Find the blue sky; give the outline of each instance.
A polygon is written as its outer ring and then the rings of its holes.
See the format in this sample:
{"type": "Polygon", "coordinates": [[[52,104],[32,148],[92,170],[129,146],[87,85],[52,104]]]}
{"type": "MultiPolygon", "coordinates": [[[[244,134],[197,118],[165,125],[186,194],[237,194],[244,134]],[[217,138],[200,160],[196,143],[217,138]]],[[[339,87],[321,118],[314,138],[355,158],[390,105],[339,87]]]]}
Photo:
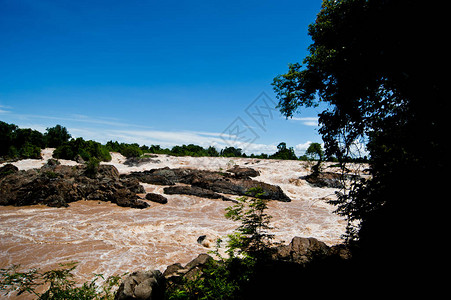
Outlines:
{"type": "Polygon", "coordinates": [[[275,97],[270,84],[276,75],[286,72],[288,63],[299,62],[307,55],[307,48],[311,41],[307,33],[308,24],[314,22],[322,0],[288,1],[159,1],[131,0],[126,1],[0,0],[0,120],[42,131],[57,124],[65,125],[72,135],[104,142],[111,140],[168,146],[192,143],[204,146],[213,145],[219,148],[231,145],[243,148],[246,153],[275,153],[277,144],[284,141],[301,155],[309,142],[321,142],[316,119],[320,108],[306,110],[291,120],[286,120],[274,109],[275,97]]]}

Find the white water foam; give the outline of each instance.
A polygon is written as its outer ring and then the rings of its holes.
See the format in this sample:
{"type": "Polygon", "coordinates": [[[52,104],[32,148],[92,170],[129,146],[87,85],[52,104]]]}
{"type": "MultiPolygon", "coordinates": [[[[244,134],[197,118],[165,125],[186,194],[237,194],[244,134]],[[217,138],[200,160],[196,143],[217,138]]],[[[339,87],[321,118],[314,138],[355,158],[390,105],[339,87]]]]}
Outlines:
{"type": "MultiPolygon", "coordinates": [[[[148,202],[152,207],[143,210],[120,207],[114,204],[94,201],[80,201],[70,204],[70,208],[50,208],[42,205],[22,207],[0,207],[0,269],[15,264],[20,264],[25,268],[40,268],[44,270],[55,267],[59,263],[71,261],[79,261],[76,273],[78,280],[92,280],[92,273],[102,273],[107,276],[146,269],[159,269],[164,272],[166,266],[178,262],[185,264],[198,255],[213,249],[216,239],[231,233],[239,224],[224,218],[225,208],[233,204],[227,201],[208,199],[183,195],[165,195],[169,201],[165,205],[148,202]],[[196,241],[200,235],[207,235],[207,242],[200,246],[196,241]]],[[[346,223],[343,218],[333,213],[334,207],[326,203],[325,199],[333,199],[336,189],[312,187],[299,177],[309,174],[304,162],[255,159],[246,158],[178,157],[159,155],[150,162],[139,166],[130,167],[124,164],[125,158],[117,153],[112,153],[112,161],[107,163],[113,165],[122,173],[127,173],[165,167],[176,168],[182,167],[212,170],[225,170],[235,165],[252,167],[262,174],[254,179],[280,186],[293,202],[269,201],[268,213],[273,216],[272,223],[277,240],[288,242],[295,236],[314,237],[330,245],[342,242],[340,237],[345,231],[346,223]]],[[[45,149],[43,160],[24,160],[13,163],[20,169],[40,168],[51,155],[53,149],[45,149]]],[[[163,193],[163,186],[144,184],[146,192],[163,193]]],[[[63,164],[77,164],[70,161],[62,161],[63,164]]]]}

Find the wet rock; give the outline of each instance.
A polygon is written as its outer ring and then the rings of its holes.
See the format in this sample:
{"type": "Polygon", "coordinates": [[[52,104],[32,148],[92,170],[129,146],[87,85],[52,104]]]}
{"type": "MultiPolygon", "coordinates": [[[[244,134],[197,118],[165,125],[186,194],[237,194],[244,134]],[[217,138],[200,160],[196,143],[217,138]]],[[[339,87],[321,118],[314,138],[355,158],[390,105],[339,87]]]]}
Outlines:
{"type": "Polygon", "coordinates": [[[81,156],[80,154],[77,154],[74,159],[74,161],[78,162],[76,163],[84,164],[85,162],[85,161],[81,156]]]}
{"type": "Polygon", "coordinates": [[[110,178],[119,179],[120,176],[118,171],[117,168],[111,165],[99,165],[98,172],[98,176],[106,177],[110,178]]]}
{"type": "Polygon", "coordinates": [[[150,201],[162,204],[166,204],[168,202],[167,198],[159,194],[153,193],[148,193],[145,198],[150,201]]]}
{"type": "Polygon", "coordinates": [[[132,173],[127,175],[123,175],[122,177],[127,178],[134,178],[140,181],[141,182],[158,185],[174,185],[174,181],[167,177],[166,176],[155,173],[151,171],[136,172],[132,172],[132,173]]]}
{"type": "Polygon", "coordinates": [[[313,238],[294,237],[289,245],[282,245],[276,248],[276,252],[273,258],[277,260],[286,261],[293,263],[300,264],[305,264],[315,259],[325,257],[331,254],[330,249],[325,243],[313,238]]]}
{"type": "Polygon", "coordinates": [[[52,166],[60,165],[61,163],[60,164],[59,160],[52,158],[51,158],[47,160],[47,165],[52,166]]]}
{"type": "Polygon", "coordinates": [[[257,171],[251,168],[245,167],[240,167],[237,165],[236,165],[232,168],[227,170],[227,172],[232,173],[238,178],[255,177],[260,175],[260,172],[257,171]]]}
{"type": "Polygon", "coordinates": [[[355,180],[361,178],[360,176],[351,174],[345,174],[330,172],[321,172],[317,173],[313,173],[304,177],[305,180],[312,185],[318,187],[340,188],[344,188],[344,182],[348,180],[355,180]]]}
{"type": "Polygon", "coordinates": [[[72,202],[86,199],[91,200],[109,201],[120,206],[136,208],[145,208],[149,206],[146,202],[138,200],[136,193],[143,190],[138,181],[126,178],[121,179],[117,170],[114,166],[100,165],[98,174],[94,177],[89,177],[85,175],[85,166],[76,166],[50,165],[46,164],[40,169],[34,169],[23,171],[18,171],[0,178],[0,205],[11,205],[18,206],[40,204],[56,207],[66,207],[72,202]]]}
{"type": "Polygon", "coordinates": [[[317,187],[343,188],[342,176],[340,174],[331,172],[322,172],[318,173],[313,173],[304,177],[305,180],[309,183],[317,187]]]}
{"type": "Polygon", "coordinates": [[[197,243],[202,245],[202,244],[206,238],[206,235],[202,235],[198,237],[197,242],[197,243]]]}
{"type": "Polygon", "coordinates": [[[130,167],[134,167],[139,166],[150,163],[158,163],[161,161],[157,159],[152,159],[158,157],[155,155],[145,155],[147,156],[139,157],[133,157],[127,158],[127,160],[123,163],[126,165],[130,167]]]}
{"type": "Polygon", "coordinates": [[[161,272],[157,270],[151,271],[143,271],[135,272],[129,275],[124,279],[119,288],[115,296],[115,300],[128,300],[132,299],[147,300],[164,299],[165,280],[161,272]]]}
{"type": "Polygon", "coordinates": [[[0,178],[8,175],[11,174],[18,172],[20,170],[17,167],[12,164],[7,164],[2,167],[0,167],[0,178]]]}
{"type": "Polygon", "coordinates": [[[163,189],[165,194],[182,194],[195,196],[204,198],[217,199],[221,199],[230,201],[232,199],[229,199],[221,195],[210,190],[201,188],[196,186],[169,186],[171,187],[166,187],[163,189]]]}
{"type": "MultiPolygon", "coordinates": [[[[136,178],[142,182],[161,185],[173,185],[176,183],[181,183],[190,185],[193,187],[197,187],[217,193],[237,195],[243,196],[248,194],[250,189],[257,188],[261,188],[263,192],[262,198],[288,202],[292,200],[284,193],[280,187],[251,179],[248,177],[238,177],[232,174],[212,171],[180,168],[176,169],[170,169],[166,167],[161,169],[154,169],[142,172],[134,172],[123,177],[132,178],[136,178]]],[[[200,190],[185,188],[176,188],[172,190],[170,188],[168,193],[175,191],[180,191],[177,193],[203,193],[207,196],[212,197],[218,197],[213,194],[200,190]]],[[[251,194],[250,196],[256,196],[251,194]]]]}

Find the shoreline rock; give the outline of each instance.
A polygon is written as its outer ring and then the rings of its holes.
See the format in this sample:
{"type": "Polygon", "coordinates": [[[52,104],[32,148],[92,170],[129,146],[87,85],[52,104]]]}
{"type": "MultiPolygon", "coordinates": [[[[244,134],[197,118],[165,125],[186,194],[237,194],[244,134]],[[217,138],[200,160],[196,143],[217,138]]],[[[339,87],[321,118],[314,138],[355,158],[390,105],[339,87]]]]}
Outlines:
{"type": "Polygon", "coordinates": [[[136,179],[128,178],[120,178],[118,170],[114,166],[108,165],[100,165],[97,174],[88,176],[86,173],[86,167],[82,165],[75,166],[55,165],[48,165],[48,164],[38,169],[24,170],[14,172],[0,178],[0,205],[10,205],[19,206],[41,204],[53,207],[68,207],[69,203],[81,200],[89,200],[108,201],[123,207],[140,208],[140,209],[147,208],[149,205],[145,202],[138,199],[137,193],[145,193],[144,189],[136,179]]]}
{"type": "MultiPolygon", "coordinates": [[[[252,179],[248,176],[243,175],[252,173],[250,168],[240,168],[239,172],[235,167],[234,174],[213,171],[184,168],[179,168],[171,169],[166,167],[164,168],[156,169],[140,172],[132,172],[131,174],[123,175],[120,177],[131,178],[135,178],[142,182],[159,185],[167,185],[172,186],[177,183],[181,183],[197,187],[217,193],[244,196],[256,196],[247,192],[253,188],[261,188],[263,193],[261,197],[264,199],[275,200],[286,202],[292,201],[283,191],[279,186],[266,183],[252,179]],[[237,172],[241,175],[237,176],[237,172]],[[239,173],[243,170],[244,173],[239,173]]],[[[179,190],[185,192],[196,192],[195,188],[191,191],[187,189],[180,189],[178,188],[173,190],[179,190]]]]}

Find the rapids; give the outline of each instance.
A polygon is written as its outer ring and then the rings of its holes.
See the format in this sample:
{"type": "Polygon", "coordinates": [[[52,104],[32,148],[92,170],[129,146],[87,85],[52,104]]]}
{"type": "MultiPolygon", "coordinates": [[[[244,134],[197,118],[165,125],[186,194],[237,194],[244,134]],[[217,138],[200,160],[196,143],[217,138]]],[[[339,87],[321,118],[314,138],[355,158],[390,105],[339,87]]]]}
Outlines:
{"type": "MultiPolygon", "coordinates": [[[[148,269],[157,269],[164,271],[166,266],[178,262],[185,264],[200,254],[214,249],[216,239],[231,233],[239,224],[224,218],[225,208],[233,204],[227,201],[199,198],[194,196],[178,195],[164,195],[169,199],[165,205],[149,202],[151,207],[143,210],[121,207],[110,203],[94,201],[80,201],[71,203],[69,208],[53,208],[41,205],[20,207],[0,206],[0,268],[5,268],[14,264],[20,264],[24,269],[39,268],[46,270],[56,267],[60,263],[75,261],[80,262],[75,272],[76,280],[91,281],[93,273],[101,273],[107,276],[148,269]],[[201,245],[196,242],[200,235],[207,235],[206,241],[201,245]]],[[[269,201],[268,213],[273,216],[272,223],[276,240],[288,243],[294,236],[314,237],[330,245],[342,242],[341,236],[345,231],[346,223],[343,218],[333,213],[334,207],[327,204],[325,200],[334,198],[336,189],[326,188],[314,188],[299,177],[309,174],[305,162],[255,159],[248,158],[176,157],[160,155],[143,165],[130,167],[124,164],[125,158],[117,153],[112,153],[113,159],[107,163],[116,166],[120,173],[126,173],[167,166],[171,168],[184,167],[221,171],[237,165],[250,167],[260,171],[261,175],[253,179],[277,185],[291,198],[292,202],[269,201]]],[[[20,169],[40,168],[51,155],[53,149],[44,149],[42,160],[24,160],[13,163],[20,169]]],[[[146,192],[163,193],[163,186],[144,184],[146,192]]],[[[76,164],[75,162],[62,160],[62,164],[76,164]]]]}

